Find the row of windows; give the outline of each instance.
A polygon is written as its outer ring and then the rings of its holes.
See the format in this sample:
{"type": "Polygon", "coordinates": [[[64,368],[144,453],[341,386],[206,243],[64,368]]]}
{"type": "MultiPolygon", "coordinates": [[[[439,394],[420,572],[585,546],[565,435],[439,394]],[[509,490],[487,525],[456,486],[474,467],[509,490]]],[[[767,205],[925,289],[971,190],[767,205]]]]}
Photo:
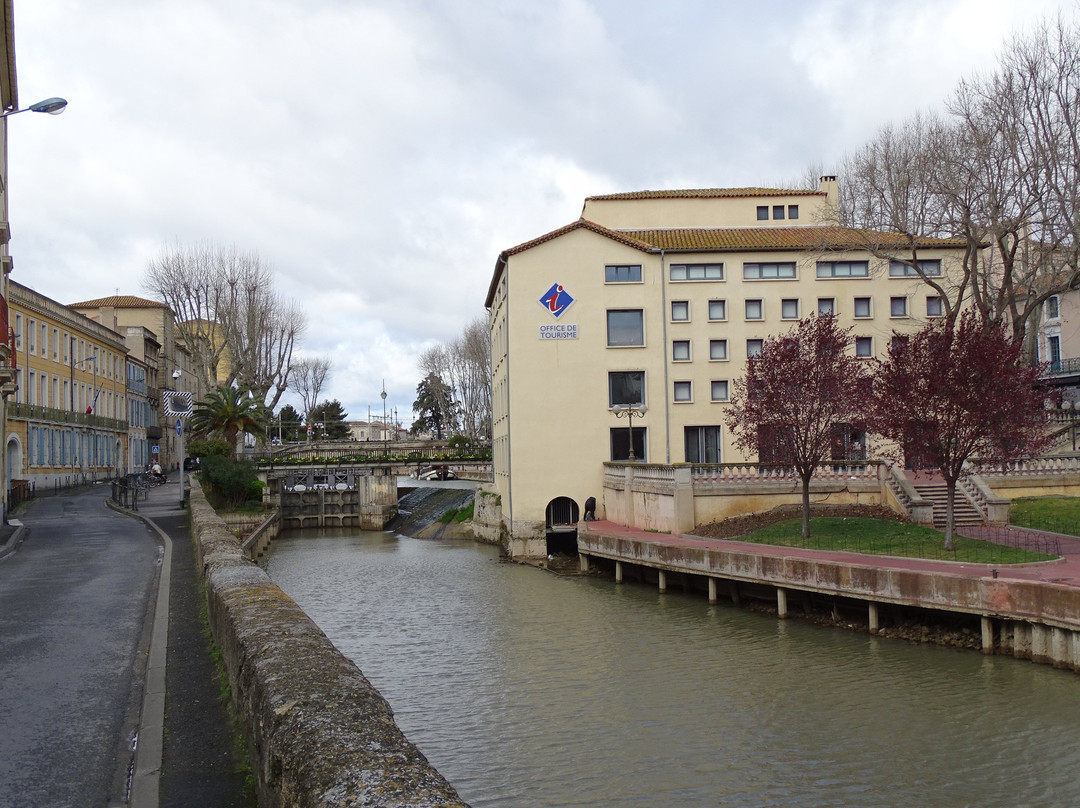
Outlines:
{"type": "Polygon", "coordinates": [[[76,338],[67,331],[61,332],[60,328],[29,318],[24,318],[23,313],[15,313],[16,351],[22,351],[25,343],[26,353],[69,365],[73,365],[75,369],[95,372],[104,379],[121,379],[121,355],[100,347],[90,340],[76,338]]]}
{"type": "MultiPolygon", "coordinates": [[[[692,362],[691,340],[672,340],[672,362],[692,362]]],[[[709,361],[725,361],[729,360],[728,339],[709,339],[709,361]]],[[[864,336],[854,337],[855,355],[861,357],[873,357],[873,344],[872,337],[864,336]]],[[[747,358],[760,355],[763,347],[763,339],[747,339],[746,344],[746,354],[747,358]]]]}
{"type": "Polygon", "coordinates": [[[92,467],[115,467],[117,458],[116,453],[117,440],[114,435],[95,433],[87,434],[68,429],[32,426],[28,430],[28,445],[27,458],[30,466],[38,466],[67,467],[71,466],[92,467]]]}
{"type": "MultiPolygon", "coordinates": [[[[797,262],[744,262],[742,269],[743,280],[789,280],[798,278],[797,262]]],[[[724,263],[699,263],[695,264],[671,264],[668,272],[670,281],[724,281],[724,263]]],[[[840,261],[819,261],[816,265],[816,277],[820,279],[841,278],[870,278],[870,263],[865,260],[844,260],[840,261]]],[[[889,278],[940,277],[942,272],[940,259],[911,262],[890,261],[889,278]]],[[[643,278],[642,265],[605,265],[605,283],[641,283],[643,278]]]]}
{"type": "MultiPolygon", "coordinates": [[[[772,220],[784,220],[786,215],[786,219],[791,220],[795,220],[799,219],[799,206],[796,204],[787,205],[780,204],[771,206],[772,220]]],[[[770,206],[766,205],[758,205],[756,209],[757,220],[762,221],[770,220],[770,206]]]]}
{"type": "MultiPolygon", "coordinates": [[[[677,300],[671,302],[671,322],[689,322],[691,318],[691,301],[677,300]]],[[[763,320],[765,316],[765,305],[763,299],[746,299],[744,303],[744,315],[746,320],[763,320]]],[[[855,297],[853,301],[853,317],[863,319],[873,317],[872,297],[855,297]]],[[[801,314],[800,299],[781,299],[781,319],[790,320],[800,319],[801,314]]],[[[727,317],[726,300],[718,299],[708,301],[708,321],[713,322],[725,321],[727,317]]],[[[908,316],[908,298],[904,296],[895,296],[890,298],[890,316],[897,317],[908,316]]],[[[943,317],[944,309],[942,299],[938,296],[926,296],[926,317],[943,317]]],[[[817,298],[817,314],[832,315],[837,314],[836,302],[835,298],[817,298]]]]}

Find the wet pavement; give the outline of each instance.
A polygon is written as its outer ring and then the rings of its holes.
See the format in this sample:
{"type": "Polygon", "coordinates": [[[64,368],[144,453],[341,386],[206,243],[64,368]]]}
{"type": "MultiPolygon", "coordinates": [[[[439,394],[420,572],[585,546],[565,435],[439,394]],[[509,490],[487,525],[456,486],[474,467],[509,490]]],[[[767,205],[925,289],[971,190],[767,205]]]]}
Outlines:
{"type": "Polygon", "coordinates": [[[0,808],[31,806],[218,806],[247,808],[255,806],[236,748],[225,696],[216,679],[209,638],[201,627],[201,596],[178,481],[152,490],[136,515],[108,508],[106,485],[31,500],[11,517],[23,526],[0,541],[0,808]]]}

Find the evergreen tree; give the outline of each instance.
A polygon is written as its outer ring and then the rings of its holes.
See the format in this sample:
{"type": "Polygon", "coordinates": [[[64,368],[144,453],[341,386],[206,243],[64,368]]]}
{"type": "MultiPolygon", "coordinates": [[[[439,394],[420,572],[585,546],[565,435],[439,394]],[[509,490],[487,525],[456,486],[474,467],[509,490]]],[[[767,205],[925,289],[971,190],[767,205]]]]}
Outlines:
{"type": "Polygon", "coordinates": [[[346,421],[348,417],[339,400],[334,399],[318,405],[312,409],[308,419],[308,424],[313,425],[319,423],[323,424],[322,428],[313,427],[320,432],[314,436],[317,440],[325,433],[330,440],[341,440],[349,438],[349,430],[346,421]]]}

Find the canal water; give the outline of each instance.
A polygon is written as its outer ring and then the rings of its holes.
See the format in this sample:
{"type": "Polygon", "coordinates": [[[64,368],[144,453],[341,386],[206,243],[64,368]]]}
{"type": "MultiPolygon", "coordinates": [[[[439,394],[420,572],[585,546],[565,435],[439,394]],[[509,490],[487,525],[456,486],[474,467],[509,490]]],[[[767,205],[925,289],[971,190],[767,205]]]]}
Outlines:
{"type": "Polygon", "coordinates": [[[380,532],[276,539],[267,566],[270,575],[303,608],[392,704],[399,726],[474,808],[733,806],[1069,806],[1080,804],[1080,676],[1027,662],[879,638],[708,604],[706,598],[588,577],[561,577],[535,568],[500,562],[496,549],[467,542],[431,542],[380,532]]]}

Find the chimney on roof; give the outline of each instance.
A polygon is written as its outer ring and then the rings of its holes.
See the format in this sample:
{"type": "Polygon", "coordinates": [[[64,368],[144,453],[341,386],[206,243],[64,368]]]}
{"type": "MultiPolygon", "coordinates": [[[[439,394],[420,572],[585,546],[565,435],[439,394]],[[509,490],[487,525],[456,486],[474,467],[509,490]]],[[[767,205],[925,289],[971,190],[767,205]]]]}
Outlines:
{"type": "Polygon", "coordinates": [[[838,207],[838,183],[836,175],[824,175],[820,177],[820,191],[826,194],[827,203],[834,212],[838,207]]]}

